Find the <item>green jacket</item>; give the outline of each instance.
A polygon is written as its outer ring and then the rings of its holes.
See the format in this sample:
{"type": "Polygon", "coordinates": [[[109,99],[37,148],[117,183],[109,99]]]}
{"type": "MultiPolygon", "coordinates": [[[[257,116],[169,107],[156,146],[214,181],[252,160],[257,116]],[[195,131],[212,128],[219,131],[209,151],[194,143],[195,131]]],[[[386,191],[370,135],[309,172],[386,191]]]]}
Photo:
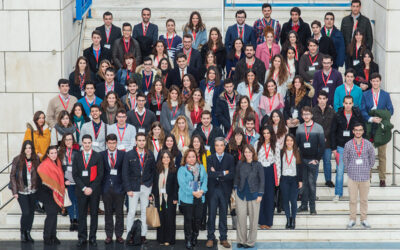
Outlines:
{"type": "Polygon", "coordinates": [[[366,138],[368,139],[373,138],[374,140],[374,146],[377,147],[387,144],[391,139],[392,134],[391,131],[392,130],[394,126],[390,122],[391,115],[390,111],[386,110],[371,110],[368,114],[372,117],[378,117],[382,118],[382,122],[378,124],[374,123],[367,123],[366,128],[366,138]]]}

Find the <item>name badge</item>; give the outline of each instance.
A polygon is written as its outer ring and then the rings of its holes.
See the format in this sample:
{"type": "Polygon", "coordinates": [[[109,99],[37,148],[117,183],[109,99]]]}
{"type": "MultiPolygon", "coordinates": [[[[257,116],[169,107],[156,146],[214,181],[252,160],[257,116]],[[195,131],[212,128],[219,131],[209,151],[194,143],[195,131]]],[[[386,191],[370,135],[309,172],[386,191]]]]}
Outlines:
{"type": "Polygon", "coordinates": [[[269,68],[271,68],[271,63],[269,63],[269,68]]]}
{"type": "Polygon", "coordinates": [[[333,80],[329,80],[328,79],[327,84],[332,84],[333,82],[333,80]]]}
{"type": "Polygon", "coordinates": [[[294,174],[292,169],[288,169],[290,168],[286,169],[283,171],[283,175],[288,176],[292,176],[294,174]]]}
{"type": "Polygon", "coordinates": [[[168,56],[171,58],[175,57],[174,56],[174,52],[171,50],[166,51],[168,52],[168,56]]]}
{"type": "Polygon", "coordinates": [[[160,116],[161,115],[161,111],[157,110],[156,113],[157,116],[160,116]]]}
{"type": "Polygon", "coordinates": [[[117,171],[118,173],[117,169],[111,169],[110,174],[111,175],[117,175],[117,171]]]}
{"type": "Polygon", "coordinates": [[[311,148],[311,146],[310,142],[305,142],[304,144],[304,148],[311,148]]]}
{"type": "Polygon", "coordinates": [[[376,110],[378,108],[376,107],[372,107],[371,110],[376,110]]]}
{"type": "Polygon", "coordinates": [[[355,66],[359,64],[361,62],[358,60],[353,60],[353,66],[355,66]]]}
{"type": "Polygon", "coordinates": [[[92,146],[94,147],[98,147],[99,146],[99,142],[94,142],[96,141],[92,142],[92,146]]]}
{"type": "Polygon", "coordinates": [[[313,65],[314,66],[318,66],[320,64],[318,62],[314,62],[313,65]]]}
{"type": "Polygon", "coordinates": [[[171,125],[174,126],[176,121],[177,120],[171,120],[171,125]]]}
{"type": "Polygon", "coordinates": [[[161,188],[163,189],[160,189],[160,193],[166,193],[166,189],[165,188],[161,188]]]}
{"type": "Polygon", "coordinates": [[[85,96],[85,93],[82,89],[81,94],[81,96],[85,96]]]}
{"type": "Polygon", "coordinates": [[[104,44],[104,48],[110,49],[111,47],[111,45],[109,44],[104,44]]]}
{"type": "Polygon", "coordinates": [[[205,149],[209,151],[210,151],[210,146],[206,145],[205,144],[205,149]]]}
{"type": "Polygon", "coordinates": [[[312,66],[310,66],[309,69],[309,71],[315,71],[316,69],[316,67],[312,66]]]}
{"type": "Polygon", "coordinates": [[[296,109],[294,109],[292,114],[292,118],[295,119],[299,118],[298,117],[298,110],[296,109]]]}
{"type": "Polygon", "coordinates": [[[346,137],[350,137],[350,131],[348,130],[344,130],[343,132],[343,136],[346,137]]]}
{"type": "Polygon", "coordinates": [[[68,172],[72,172],[72,166],[68,165],[70,166],[67,166],[67,170],[68,172]]]}
{"type": "Polygon", "coordinates": [[[146,91],[143,93],[147,96],[149,92],[147,91],[146,91]]]}
{"type": "Polygon", "coordinates": [[[357,164],[355,165],[359,165],[363,164],[363,159],[356,159],[355,163],[357,164]]]}
{"type": "Polygon", "coordinates": [[[117,146],[118,150],[125,150],[125,145],[119,145],[117,146]]]}
{"type": "Polygon", "coordinates": [[[86,170],[82,171],[82,175],[83,177],[87,177],[88,176],[88,172],[89,171],[86,170]]]}
{"type": "Polygon", "coordinates": [[[143,128],[139,128],[138,131],[140,133],[145,133],[145,129],[143,128]]]}
{"type": "Polygon", "coordinates": [[[329,93],[329,87],[323,87],[322,90],[323,90],[328,93],[329,93]]]}

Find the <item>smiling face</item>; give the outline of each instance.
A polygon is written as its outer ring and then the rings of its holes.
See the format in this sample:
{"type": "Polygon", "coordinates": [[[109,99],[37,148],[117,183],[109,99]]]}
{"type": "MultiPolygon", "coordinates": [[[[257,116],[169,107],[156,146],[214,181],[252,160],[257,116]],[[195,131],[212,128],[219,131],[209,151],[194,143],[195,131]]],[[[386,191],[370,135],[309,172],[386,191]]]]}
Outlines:
{"type": "Polygon", "coordinates": [[[175,23],[171,21],[169,21],[170,22],[167,22],[166,26],[168,34],[169,33],[174,33],[175,31],[175,23]]]}
{"type": "Polygon", "coordinates": [[[197,90],[198,91],[194,91],[192,95],[193,100],[195,103],[199,103],[202,97],[201,92],[197,90]]]}
{"type": "Polygon", "coordinates": [[[247,110],[247,109],[249,106],[248,100],[245,98],[243,98],[240,103],[240,107],[243,111],[247,110]]]}
{"type": "Polygon", "coordinates": [[[52,161],[56,161],[57,159],[57,149],[52,149],[48,152],[48,156],[52,161]]]}

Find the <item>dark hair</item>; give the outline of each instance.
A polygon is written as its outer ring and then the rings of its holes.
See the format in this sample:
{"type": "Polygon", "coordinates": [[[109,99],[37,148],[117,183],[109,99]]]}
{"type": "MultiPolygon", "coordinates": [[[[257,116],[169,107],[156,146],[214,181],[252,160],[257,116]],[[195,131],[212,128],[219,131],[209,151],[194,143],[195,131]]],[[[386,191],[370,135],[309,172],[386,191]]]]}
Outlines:
{"type": "Polygon", "coordinates": [[[162,87],[161,93],[164,100],[163,101],[167,98],[168,94],[168,90],[165,86],[160,78],[156,78],[153,83],[151,88],[148,94],[148,97],[156,99],[156,89],[155,91],[156,85],[159,81],[160,82],[162,87]]]}
{"type": "Polygon", "coordinates": [[[359,0],[352,0],[351,3],[351,5],[355,3],[358,3],[361,7],[361,1],[359,0]]]}
{"type": "Polygon", "coordinates": [[[122,31],[124,27],[130,27],[131,31],[132,29],[132,25],[130,23],[127,22],[123,23],[122,27],[122,31]]]}
{"type": "MultiPolygon", "coordinates": [[[[296,164],[301,164],[301,158],[299,150],[297,145],[296,142],[295,136],[292,134],[287,134],[284,139],[284,143],[283,147],[281,151],[281,160],[283,157],[285,153],[286,155],[287,150],[286,141],[289,136],[293,141],[293,153],[296,159],[296,164]]],[[[286,156],[287,158],[287,155],[286,156]]]]}
{"type": "Polygon", "coordinates": [[[96,89],[96,84],[91,80],[87,81],[86,80],[84,88],[86,89],[86,86],[89,85],[93,85],[94,89],[96,89]]]}
{"type": "Polygon", "coordinates": [[[244,145],[248,143],[247,142],[245,139],[245,135],[242,128],[236,128],[233,132],[231,137],[230,137],[228,145],[229,151],[240,150],[242,151],[244,145]],[[241,145],[237,145],[236,143],[235,136],[238,134],[242,135],[242,140],[240,144],[241,145]]]}
{"type": "Polygon", "coordinates": [[[97,35],[101,37],[101,34],[99,30],[93,30],[91,36],[92,37],[95,35],[97,35]]]}
{"type": "Polygon", "coordinates": [[[208,116],[212,117],[212,115],[210,111],[208,110],[204,110],[203,112],[202,110],[201,117],[204,115],[210,115],[208,116]]]}
{"type": "Polygon", "coordinates": [[[158,160],[156,165],[157,171],[159,174],[163,172],[164,168],[162,161],[163,156],[166,154],[167,154],[170,159],[170,162],[168,168],[168,172],[169,172],[173,173],[177,171],[176,170],[175,163],[173,158],[174,158],[170,151],[168,150],[164,150],[164,149],[160,151],[159,156],[159,160],[158,160]]]}
{"type": "Polygon", "coordinates": [[[236,41],[238,41],[239,40],[242,44],[241,54],[242,52],[243,54],[244,48],[245,47],[243,42],[241,38],[239,37],[235,39],[232,44],[232,47],[227,56],[227,59],[232,60],[236,59],[235,58],[235,54],[236,52],[235,45],[236,41]]]}
{"type": "Polygon", "coordinates": [[[345,74],[345,77],[348,73],[352,73],[355,78],[356,74],[356,71],[352,68],[348,68],[345,72],[344,76],[345,74]]]}
{"type": "Polygon", "coordinates": [[[284,117],[281,111],[277,109],[276,109],[272,111],[268,119],[267,124],[272,127],[273,127],[274,124],[273,119],[273,115],[276,114],[279,116],[280,120],[278,124],[277,132],[276,133],[276,137],[279,138],[280,138],[285,135],[288,131],[286,127],[286,125],[284,117]]]}
{"type": "Polygon", "coordinates": [[[142,97],[146,99],[146,95],[144,93],[140,92],[138,92],[136,96],[136,100],[137,99],[140,97],[142,97]]]}
{"type": "Polygon", "coordinates": [[[359,127],[360,126],[364,128],[364,125],[362,123],[358,122],[356,122],[353,127],[354,130],[355,127],[359,127]]]}
{"type": "Polygon", "coordinates": [[[111,12],[107,11],[105,13],[104,11],[103,18],[106,16],[113,16],[111,12]]]}
{"type": "MultiPolygon", "coordinates": [[[[369,56],[371,59],[371,64],[374,60],[374,57],[372,52],[368,49],[366,49],[362,54],[362,59],[364,59],[365,56],[368,55],[369,55],[369,56]]],[[[364,64],[364,61],[362,60],[362,62],[360,63],[364,64]]]]}
{"type": "Polygon", "coordinates": [[[292,12],[298,13],[299,17],[301,15],[301,11],[300,8],[296,7],[293,7],[292,9],[291,7],[290,14],[292,14],[292,12]]]}
{"type": "Polygon", "coordinates": [[[106,142],[111,141],[117,141],[118,140],[116,134],[112,133],[110,134],[108,134],[105,139],[106,139],[106,142]]]}
{"type": "Polygon", "coordinates": [[[244,9],[242,9],[238,10],[235,14],[235,16],[236,18],[238,14],[244,14],[246,19],[247,17],[247,15],[244,9]]]}
{"type": "Polygon", "coordinates": [[[71,127],[72,125],[72,123],[70,115],[67,110],[62,110],[58,115],[57,120],[57,124],[62,127],[61,121],[66,115],[69,118],[69,122],[68,127],[71,127]]]}
{"type": "MultiPolygon", "coordinates": [[[[124,108],[124,106],[122,102],[118,96],[118,94],[114,91],[109,91],[104,98],[104,99],[100,105],[100,106],[104,112],[106,111],[109,105],[107,100],[110,95],[114,95],[116,99],[116,103],[115,104],[117,107],[117,109],[124,108]]],[[[114,121],[109,121],[112,122],[114,121]]]]}
{"type": "Polygon", "coordinates": [[[280,63],[278,77],[279,81],[275,84],[279,84],[279,86],[281,86],[288,80],[289,76],[287,66],[285,65],[285,61],[284,57],[281,54],[277,54],[273,56],[271,62],[271,66],[269,69],[269,73],[267,77],[267,79],[273,79],[274,72],[275,70],[275,66],[273,62],[274,62],[276,58],[278,58],[280,59],[280,63]]]}
{"type": "MultiPolygon", "coordinates": [[[[153,48],[152,53],[154,56],[155,59],[157,55],[157,52],[156,48],[159,43],[161,43],[162,44],[164,48],[163,50],[163,54],[168,55],[167,48],[166,44],[165,44],[164,40],[157,40],[153,48]]],[[[143,61],[144,63],[144,61],[148,61],[149,60],[144,60],[148,58],[146,57],[143,61]]],[[[151,60],[150,56],[149,59],[151,60]]]]}
{"type": "MultiPolygon", "coordinates": [[[[252,159],[253,157],[253,162],[257,162],[258,161],[258,157],[256,152],[253,146],[249,144],[245,144],[244,146],[243,144],[243,148],[242,150],[244,155],[244,151],[247,149],[248,149],[252,152],[253,156],[252,159]]],[[[247,160],[245,156],[241,158],[242,163],[243,162],[246,162],[247,160]]]]}
{"type": "Polygon", "coordinates": [[[333,60],[332,56],[325,54],[322,56],[322,60],[326,59],[330,59],[332,62],[333,60]]]}
{"type": "Polygon", "coordinates": [[[127,114],[126,110],[124,109],[126,108],[119,108],[116,113],[117,115],[120,114],[127,114]]]}
{"type": "Polygon", "coordinates": [[[268,83],[272,82],[275,86],[275,92],[274,94],[278,93],[277,92],[277,82],[276,84],[275,80],[272,79],[268,79],[265,84],[264,87],[263,93],[262,94],[267,97],[269,97],[269,98],[273,96],[273,95],[271,96],[268,90],[268,83]]]}
{"type": "Polygon", "coordinates": [[[182,40],[185,38],[190,38],[192,41],[193,39],[192,35],[188,34],[184,34],[182,38],[182,40]]]}
{"type": "Polygon", "coordinates": [[[146,148],[149,150],[154,151],[154,146],[152,141],[154,137],[154,134],[153,129],[158,127],[159,129],[160,127],[160,134],[158,140],[160,148],[161,149],[165,139],[165,135],[164,130],[160,122],[158,121],[156,121],[152,123],[146,139],[146,148]]]}
{"type": "Polygon", "coordinates": [[[33,117],[33,121],[36,127],[39,134],[40,135],[42,136],[43,134],[43,126],[46,124],[44,123],[42,127],[39,126],[38,121],[40,117],[43,113],[44,117],[46,117],[45,113],[42,111],[36,111],[33,117]]]}
{"type": "Polygon", "coordinates": [[[254,46],[251,44],[249,43],[244,45],[244,49],[245,51],[247,47],[251,47],[254,51],[255,50],[254,46]]]}
{"type": "Polygon", "coordinates": [[[206,151],[203,139],[202,138],[199,134],[195,134],[197,135],[193,135],[191,138],[189,147],[190,149],[194,149],[193,144],[195,138],[197,138],[199,140],[200,144],[199,152],[197,156],[198,160],[199,159],[201,158],[203,154],[206,154],[206,151]]]}
{"type": "Polygon", "coordinates": [[[82,136],[82,143],[84,139],[90,139],[91,142],[93,140],[91,135],[87,134],[86,134],[82,136]]]}
{"type": "MultiPolygon", "coordinates": [[[[132,68],[132,70],[133,74],[135,70],[137,65],[136,64],[136,60],[132,52],[127,52],[129,53],[124,54],[123,67],[123,69],[127,69],[127,65],[125,60],[128,59],[133,59],[132,68]]],[[[131,77],[130,79],[132,79],[131,77]]]]}
{"type": "Polygon", "coordinates": [[[227,84],[234,84],[232,79],[230,78],[226,78],[224,81],[224,86],[227,84]]]}
{"type": "Polygon", "coordinates": [[[80,56],[77,60],[75,65],[74,76],[74,84],[81,87],[84,87],[85,82],[90,81],[91,75],[88,61],[84,56],[80,56]],[[86,62],[86,66],[84,72],[84,77],[82,86],[80,86],[81,83],[80,78],[79,61],[84,60],[86,62]]]}
{"type": "Polygon", "coordinates": [[[311,27],[314,25],[316,25],[321,28],[322,26],[321,27],[321,22],[317,20],[315,20],[311,23],[311,27]]]}
{"type": "Polygon", "coordinates": [[[318,96],[316,97],[322,96],[326,97],[328,99],[329,98],[328,94],[325,90],[321,90],[318,92],[318,96]]]}
{"type": "Polygon", "coordinates": [[[59,88],[62,84],[66,84],[69,85],[69,80],[62,78],[61,79],[60,78],[58,82],[58,86],[59,88]]]}
{"type": "Polygon", "coordinates": [[[312,108],[309,106],[304,106],[301,110],[301,114],[305,113],[303,112],[308,112],[312,114],[312,108]]]}
{"type": "Polygon", "coordinates": [[[186,54],[185,54],[182,52],[181,52],[177,54],[176,57],[176,61],[178,61],[178,59],[183,58],[186,60],[187,60],[187,58],[186,54]]]}
{"type": "Polygon", "coordinates": [[[105,75],[107,72],[112,72],[115,76],[115,69],[111,67],[108,67],[105,71],[105,75]]]}
{"type": "Polygon", "coordinates": [[[166,147],[166,142],[169,137],[172,138],[173,142],[173,145],[171,149],[171,154],[175,157],[177,157],[178,156],[180,152],[177,146],[176,140],[174,135],[170,134],[168,135],[166,135],[164,141],[162,148],[168,150],[167,145],[166,147]]]}
{"type": "Polygon", "coordinates": [[[286,41],[281,41],[284,42],[282,46],[282,54],[286,60],[287,56],[287,51],[291,48],[292,48],[296,56],[296,49],[297,47],[297,55],[298,59],[296,60],[300,60],[300,56],[303,54],[304,50],[304,48],[300,40],[297,32],[293,30],[289,31],[287,36],[286,41]],[[291,44],[290,41],[290,35],[293,34],[294,34],[296,38],[296,47],[295,49],[291,44]]]}
{"type": "Polygon", "coordinates": [[[219,86],[220,84],[221,79],[219,70],[218,69],[216,66],[209,66],[206,73],[206,84],[209,79],[209,75],[210,71],[214,71],[215,73],[215,87],[219,86]]]}
{"type": "MultiPolygon", "coordinates": [[[[44,156],[42,160],[42,162],[49,157],[48,156],[48,155],[50,151],[55,149],[56,151],[58,147],[57,145],[52,145],[48,147],[44,156]]],[[[57,159],[56,161],[59,159],[57,154],[57,159]]]]}
{"type": "Polygon", "coordinates": [[[152,59],[148,56],[146,56],[143,60],[143,62],[150,61],[152,62],[152,59]]]}
{"type": "Polygon", "coordinates": [[[73,141],[73,144],[75,144],[75,139],[72,133],[65,133],[62,137],[59,148],[58,149],[58,157],[60,160],[64,159],[66,151],[66,146],[65,141],[67,136],[71,136],[73,141]]]}
{"type": "Polygon", "coordinates": [[[100,112],[101,110],[101,109],[99,105],[95,104],[94,104],[90,107],[90,111],[95,108],[97,108],[100,112]]]}
{"type": "Polygon", "coordinates": [[[39,157],[37,155],[35,151],[34,143],[30,140],[27,140],[23,142],[20,153],[19,157],[18,166],[17,164],[19,175],[20,173],[20,176],[24,175],[22,173],[23,169],[22,168],[23,164],[25,164],[26,155],[25,152],[26,147],[30,144],[32,153],[31,151],[32,168],[36,168],[40,163],[39,157]]]}
{"type": "Polygon", "coordinates": [[[272,8],[271,4],[267,3],[263,3],[265,4],[262,4],[262,11],[264,8],[268,8],[272,9],[272,8]]]}
{"type": "Polygon", "coordinates": [[[381,75],[377,72],[375,72],[371,74],[370,77],[370,81],[374,79],[379,78],[379,80],[383,80],[382,79],[381,75]]]}
{"type": "Polygon", "coordinates": [[[256,120],[255,115],[250,113],[249,115],[244,118],[244,124],[246,124],[248,122],[253,121],[255,123],[256,120]]]}
{"type": "Polygon", "coordinates": [[[81,109],[82,115],[85,121],[87,119],[87,115],[84,108],[82,103],[78,102],[76,102],[73,106],[72,111],[71,109],[70,116],[72,122],[75,114],[75,110],[78,106],[81,109]]]}
{"type": "Polygon", "coordinates": [[[207,43],[208,45],[208,49],[211,50],[212,50],[213,46],[213,42],[211,38],[211,34],[213,31],[216,32],[218,37],[217,36],[216,45],[217,49],[223,48],[224,46],[222,40],[222,36],[220,30],[216,27],[212,27],[209,32],[209,38],[207,43]]]}
{"type": "Polygon", "coordinates": [[[141,136],[145,137],[146,139],[146,134],[143,132],[138,132],[135,137],[135,139],[136,141],[138,137],[141,136]]]}
{"type": "Polygon", "coordinates": [[[188,28],[193,31],[194,30],[196,30],[196,32],[200,30],[205,30],[205,25],[203,24],[201,16],[199,12],[197,11],[193,11],[190,15],[189,22],[186,24],[187,28],[188,28]],[[197,27],[194,27],[193,22],[192,24],[192,19],[194,15],[197,15],[199,20],[198,23],[197,27]]]}
{"type": "Polygon", "coordinates": [[[208,58],[210,54],[213,58],[213,64],[217,65],[215,64],[217,64],[216,57],[216,56],[212,50],[208,50],[206,53],[204,60],[204,65],[207,66],[208,64],[208,58]]]}
{"type": "Polygon", "coordinates": [[[324,17],[325,18],[328,16],[332,16],[335,21],[335,16],[333,12],[327,12],[324,17]]]}
{"type": "Polygon", "coordinates": [[[319,45],[319,43],[316,39],[312,38],[308,38],[307,41],[307,46],[309,46],[311,42],[312,43],[313,43],[317,45],[318,47],[319,45]]]}
{"type": "Polygon", "coordinates": [[[270,134],[270,138],[269,142],[273,153],[275,153],[276,146],[276,142],[277,140],[276,135],[274,131],[273,127],[272,127],[268,125],[264,125],[260,131],[260,137],[257,146],[257,152],[259,152],[262,146],[265,142],[264,133],[265,130],[268,130],[270,134]]]}
{"type": "Polygon", "coordinates": [[[158,69],[162,70],[161,69],[161,65],[163,61],[166,61],[168,65],[167,71],[172,69],[172,67],[168,59],[167,58],[163,58],[161,59],[160,60],[158,65],[158,69]]]}
{"type": "Polygon", "coordinates": [[[144,11],[149,11],[151,14],[151,9],[147,7],[145,9],[144,7],[141,11],[142,15],[144,11]]]}
{"type": "Polygon", "coordinates": [[[245,75],[244,81],[247,87],[249,84],[248,79],[248,75],[249,73],[253,73],[255,76],[255,77],[252,88],[252,93],[255,94],[253,93],[258,93],[260,88],[260,86],[258,82],[257,75],[256,71],[254,69],[250,68],[251,69],[247,69],[245,75]]]}
{"type": "Polygon", "coordinates": [[[349,95],[346,95],[343,100],[343,104],[344,103],[345,99],[351,99],[353,103],[354,101],[354,100],[353,96],[349,95]]]}
{"type": "MultiPolygon", "coordinates": [[[[182,158],[181,162],[181,166],[185,166],[187,164],[186,161],[187,156],[188,158],[189,153],[193,152],[195,155],[196,157],[197,155],[197,154],[193,148],[190,148],[186,150],[182,158]]],[[[198,158],[196,158],[197,163],[200,163],[198,158]]]]}
{"type": "Polygon", "coordinates": [[[358,28],[354,31],[354,35],[352,38],[350,43],[347,47],[347,53],[351,58],[353,55],[355,50],[357,50],[356,46],[357,42],[356,41],[356,35],[358,34],[362,35],[361,46],[360,45],[361,50],[360,55],[362,55],[367,48],[366,41],[366,35],[358,28]]]}

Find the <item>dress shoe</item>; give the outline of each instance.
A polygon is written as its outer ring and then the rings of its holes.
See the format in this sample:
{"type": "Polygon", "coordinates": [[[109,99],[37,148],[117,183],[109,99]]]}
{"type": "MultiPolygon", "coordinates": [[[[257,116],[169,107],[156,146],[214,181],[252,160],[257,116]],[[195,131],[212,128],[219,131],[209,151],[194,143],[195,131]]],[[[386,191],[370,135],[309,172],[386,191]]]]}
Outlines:
{"type": "Polygon", "coordinates": [[[214,240],[208,240],[206,243],[206,247],[208,248],[212,248],[214,244],[214,240]]]}
{"type": "Polygon", "coordinates": [[[21,240],[21,242],[28,242],[28,240],[26,236],[26,232],[22,230],[21,230],[20,234],[21,240]]]}
{"type": "Polygon", "coordinates": [[[44,238],[44,245],[53,245],[53,240],[49,238],[44,238]]]}
{"type": "Polygon", "coordinates": [[[200,226],[200,230],[202,231],[206,230],[206,222],[201,222],[200,226]]]}
{"type": "Polygon", "coordinates": [[[42,214],[46,213],[45,212],[45,211],[42,206],[38,203],[36,203],[35,208],[35,212],[42,214]]]}
{"type": "Polygon", "coordinates": [[[295,218],[292,218],[291,221],[290,229],[295,229],[295,223],[296,225],[295,218]]]}
{"type": "Polygon", "coordinates": [[[147,240],[145,236],[141,236],[141,243],[143,244],[147,244],[147,240]]]}
{"type": "Polygon", "coordinates": [[[104,211],[99,208],[98,211],[98,215],[104,215],[104,211]]]}
{"type": "Polygon", "coordinates": [[[73,220],[73,224],[74,226],[73,227],[74,231],[78,231],[78,220],[76,219],[73,220]]]}
{"type": "Polygon", "coordinates": [[[380,187],[386,187],[386,185],[385,180],[380,180],[380,187]]]}
{"type": "Polygon", "coordinates": [[[328,181],[324,184],[327,186],[331,188],[335,187],[335,186],[332,181],[328,181]]]}
{"type": "Polygon", "coordinates": [[[56,237],[52,237],[53,244],[56,245],[60,245],[61,244],[60,240],[56,237]]]}
{"type": "Polygon", "coordinates": [[[97,245],[96,239],[91,239],[90,241],[89,239],[89,244],[94,247],[98,246],[97,245]]]}
{"type": "Polygon", "coordinates": [[[285,228],[285,229],[289,229],[291,224],[290,225],[291,219],[292,218],[288,219],[290,218],[287,218],[287,222],[285,228]]]}
{"type": "Polygon", "coordinates": [[[225,248],[231,248],[231,246],[227,240],[221,240],[220,242],[220,246],[221,245],[225,248]]]}
{"type": "Polygon", "coordinates": [[[277,213],[280,214],[283,210],[281,206],[278,206],[277,209],[277,213]]]}
{"type": "Polygon", "coordinates": [[[111,237],[107,237],[104,242],[106,244],[111,244],[112,242],[112,238],[111,237]]]}
{"type": "Polygon", "coordinates": [[[308,207],[304,206],[300,206],[297,211],[297,212],[301,213],[299,212],[308,212],[308,207]]]}
{"type": "Polygon", "coordinates": [[[198,239],[198,235],[192,235],[192,239],[191,242],[193,247],[195,247],[197,245],[198,241],[197,237],[198,239]]]}
{"type": "Polygon", "coordinates": [[[255,246],[249,246],[251,245],[244,244],[244,248],[253,248],[255,246]]]}
{"type": "Polygon", "coordinates": [[[238,243],[237,246],[237,248],[244,248],[246,246],[244,244],[238,243]]]}
{"type": "Polygon", "coordinates": [[[310,215],[317,215],[317,213],[315,209],[311,209],[313,210],[310,210],[310,215]]]}
{"type": "Polygon", "coordinates": [[[30,243],[34,243],[34,241],[30,234],[30,231],[26,231],[25,233],[27,241],[32,242],[30,243]]]}
{"type": "Polygon", "coordinates": [[[87,241],[82,239],[79,239],[76,245],[77,247],[81,247],[86,245],[87,243],[87,241]]]}
{"type": "Polygon", "coordinates": [[[70,232],[74,231],[74,223],[72,219],[71,218],[70,223],[69,231],[72,231],[70,232]]]}
{"type": "Polygon", "coordinates": [[[64,208],[62,208],[61,212],[60,212],[62,216],[67,216],[68,214],[67,210],[64,208]]]}
{"type": "Polygon", "coordinates": [[[124,239],[121,237],[117,237],[116,242],[120,244],[123,244],[124,243],[124,239]]]}

